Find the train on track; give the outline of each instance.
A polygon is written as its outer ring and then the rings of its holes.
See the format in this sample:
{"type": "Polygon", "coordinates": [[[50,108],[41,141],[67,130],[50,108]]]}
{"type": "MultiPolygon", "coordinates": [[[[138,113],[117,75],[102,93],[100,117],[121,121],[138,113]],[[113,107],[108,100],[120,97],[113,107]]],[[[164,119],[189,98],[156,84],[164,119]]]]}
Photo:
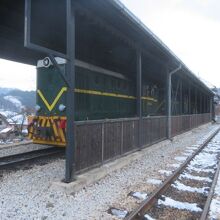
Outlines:
{"type": "MultiPolygon", "coordinates": [[[[130,79],[126,78],[123,74],[105,69],[76,59],[75,65],[76,67],[75,104],[75,120],[79,121],[120,118],[125,118],[134,117],[136,113],[136,82],[134,82],[130,79]]],[[[37,68],[37,91],[36,116],[29,118],[29,138],[33,140],[34,143],[47,144],[62,146],[66,146],[66,94],[67,88],[56,67],[52,63],[48,57],[38,61],[37,68]]],[[[143,116],[152,116],[164,111],[163,94],[163,90],[159,90],[159,86],[155,82],[147,81],[143,81],[142,90],[142,108],[143,116]]],[[[56,60],[60,67],[65,71],[66,60],[57,57],[56,60]]]]}

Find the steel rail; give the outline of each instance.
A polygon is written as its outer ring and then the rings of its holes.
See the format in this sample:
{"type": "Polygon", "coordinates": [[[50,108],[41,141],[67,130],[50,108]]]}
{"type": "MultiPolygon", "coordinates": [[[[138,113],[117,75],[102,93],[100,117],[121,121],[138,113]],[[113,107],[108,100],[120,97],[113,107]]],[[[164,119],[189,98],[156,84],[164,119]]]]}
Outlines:
{"type": "Polygon", "coordinates": [[[215,173],[215,175],[210,189],[205,205],[203,209],[202,216],[201,214],[200,220],[206,220],[207,218],[207,214],[208,216],[209,209],[212,199],[212,198],[214,194],[216,184],[218,180],[220,169],[220,161],[218,164],[218,167],[215,173]]]}
{"type": "Polygon", "coordinates": [[[62,148],[52,147],[50,148],[49,148],[37,150],[21,153],[7,156],[1,157],[0,158],[0,170],[13,167],[17,165],[24,164],[22,163],[28,162],[32,162],[39,159],[54,155],[58,155],[62,153],[64,153],[64,151],[62,148]]]}
{"type": "Polygon", "coordinates": [[[141,203],[139,207],[138,207],[125,218],[125,220],[136,220],[143,219],[146,213],[155,203],[160,195],[163,194],[173,181],[175,181],[177,178],[191,161],[192,161],[197,154],[199,154],[216,135],[220,130],[220,128],[219,128],[208,138],[206,140],[199,149],[182,164],[170,177],[168,177],[162,185],[148,198],[141,203]]]}

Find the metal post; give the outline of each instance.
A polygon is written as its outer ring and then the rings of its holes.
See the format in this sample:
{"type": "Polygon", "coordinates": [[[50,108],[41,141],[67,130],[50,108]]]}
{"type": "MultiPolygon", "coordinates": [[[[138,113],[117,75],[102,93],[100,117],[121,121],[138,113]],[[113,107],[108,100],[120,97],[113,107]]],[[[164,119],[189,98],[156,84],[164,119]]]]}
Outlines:
{"type": "Polygon", "coordinates": [[[183,90],[183,83],[181,79],[180,80],[180,115],[183,115],[184,113],[184,109],[185,111],[184,107],[185,107],[183,103],[184,99],[183,90]]]}
{"type": "Polygon", "coordinates": [[[137,51],[137,115],[139,118],[139,128],[138,143],[138,147],[141,148],[141,144],[142,128],[142,56],[141,51],[139,48],[137,51]]]}
{"type": "Polygon", "coordinates": [[[211,102],[211,120],[215,121],[215,110],[214,99],[214,95],[213,95],[210,100],[211,102]]]}
{"type": "Polygon", "coordinates": [[[198,114],[198,110],[197,99],[197,88],[195,86],[195,114],[198,114]]]}
{"type": "Polygon", "coordinates": [[[188,114],[192,115],[190,114],[192,114],[191,109],[191,87],[189,82],[189,88],[188,93],[189,91],[188,96],[189,96],[188,99],[188,114]]]}
{"type": "Polygon", "coordinates": [[[171,113],[172,101],[172,93],[171,89],[172,91],[171,75],[171,74],[168,73],[167,78],[167,118],[168,116],[167,121],[167,138],[170,139],[171,137],[171,119],[172,111],[171,113]]]}
{"type": "Polygon", "coordinates": [[[74,128],[74,124],[75,102],[74,104],[75,97],[74,93],[75,85],[75,17],[73,5],[73,1],[71,0],[67,0],[67,54],[68,60],[66,68],[66,77],[69,83],[69,87],[67,91],[67,106],[66,110],[67,118],[67,136],[66,156],[65,183],[69,183],[74,180],[75,176],[75,140],[74,135],[75,133],[74,128]]]}
{"type": "Polygon", "coordinates": [[[171,105],[172,107],[172,75],[182,69],[182,68],[181,64],[179,67],[172,71],[167,73],[167,90],[166,88],[167,92],[167,106],[166,104],[167,108],[167,138],[170,139],[171,139],[172,134],[171,133],[171,128],[172,124],[171,122],[172,110],[171,105]]]}

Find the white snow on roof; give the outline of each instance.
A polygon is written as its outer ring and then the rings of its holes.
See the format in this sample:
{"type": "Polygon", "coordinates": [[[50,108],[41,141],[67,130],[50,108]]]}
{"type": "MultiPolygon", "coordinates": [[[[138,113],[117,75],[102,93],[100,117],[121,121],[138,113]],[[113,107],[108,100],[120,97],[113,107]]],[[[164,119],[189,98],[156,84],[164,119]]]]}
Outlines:
{"type": "Polygon", "coordinates": [[[0,134],[6,133],[13,130],[13,128],[9,127],[7,128],[6,128],[0,131],[0,134]]]}
{"type": "Polygon", "coordinates": [[[4,96],[4,99],[14,104],[17,108],[21,110],[23,107],[24,109],[24,107],[21,102],[17,97],[11,96],[4,96]]]}
{"type": "Polygon", "coordinates": [[[6,111],[2,109],[0,109],[0,114],[6,117],[6,118],[14,116],[18,113],[15,112],[9,111],[6,111]]]}
{"type": "Polygon", "coordinates": [[[21,114],[17,115],[16,115],[12,117],[9,119],[8,120],[9,123],[12,124],[22,124],[23,122],[23,125],[28,125],[28,122],[27,117],[21,114]]]}
{"type": "Polygon", "coordinates": [[[196,212],[200,212],[203,210],[195,203],[182,202],[174,200],[173,199],[168,197],[162,196],[163,200],[159,199],[158,202],[159,205],[170,206],[170,207],[179,209],[183,210],[187,210],[196,212]]]}
{"type": "Polygon", "coordinates": [[[26,116],[23,114],[19,114],[15,112],[9,111],[5,111],[1,109],[0,110],[0,114],[1,114],[6,117],[7,121],[11,124],[23,124],[22,123],[24,119],[24,123],[23,123],[24,125],[28,125],[28,121],[26,116]]]}

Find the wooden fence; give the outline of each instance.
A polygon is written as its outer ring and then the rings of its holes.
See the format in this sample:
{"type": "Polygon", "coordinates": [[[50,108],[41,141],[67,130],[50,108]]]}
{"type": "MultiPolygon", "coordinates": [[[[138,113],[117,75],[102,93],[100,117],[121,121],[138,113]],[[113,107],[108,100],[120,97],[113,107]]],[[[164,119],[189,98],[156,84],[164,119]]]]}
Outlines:
{"type": "MultiPolygon", "coordinates": [[[[76,152],[75,156],[76,166],[76,171],[80,172],[102,164],[107,161],[111,160],[136,150],[153,144],[154,143],[167,139],[167,116],[160,116],[158,117],[151,117],[143,118],[141,122],[138,118],[105,120],[82,122],[77,122],[75,131],[76,145],[76,152]],[[142,133],[139,133],[139,129],[141,129],[142,133]]],[[[210,114],[203,114],[199,115],[172,116],[172,136],[176,135],[205,123],[207,123],[212,120],[210,114]]]]}

